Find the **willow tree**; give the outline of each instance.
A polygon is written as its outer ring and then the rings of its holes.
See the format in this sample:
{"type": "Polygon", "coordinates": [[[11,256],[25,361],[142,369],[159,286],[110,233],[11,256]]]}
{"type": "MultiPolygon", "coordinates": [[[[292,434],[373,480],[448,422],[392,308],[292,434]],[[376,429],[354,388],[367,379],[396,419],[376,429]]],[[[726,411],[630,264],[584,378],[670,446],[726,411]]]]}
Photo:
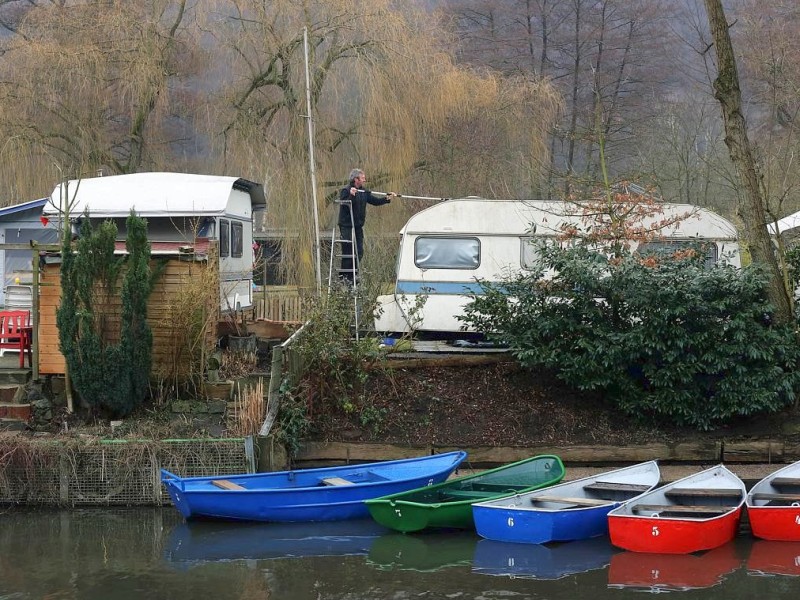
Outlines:
{"type": "MultiPolygon", "coordinates": [[[[271,227],[286,231],[283,255],[287,272],[297,277],[296,284],[312,287],[314,224],[308,172],[303,31],[307,28],[310,44],[311,116],[314,120],[316,168],[324,195],[331,198],[354,166],[368,171],[373,189],[403,191],[407,194],[442,196],[461,194],[506,195],[519,189],[518,181],[535,179],[545,151],[544,134],[558,107],[558,99],[549,84],[523,79],[507,86],[493,75],[457,67],[453,58],[454,46],[431,14],[417,11],[411,4],[379,0],[277,0],[267,3],[257,0],[217,0],[213,27],[225,49],[220,99],[208,127],[223,123],[220,139],[224,144],[225,170],[253,172],[268,185],[271,227]]],[[[395,201],[390,208],[374,212],[367,227],[379,224],[396,232],[410,209],[395,201]]],[[[320,223],[331,225],[333,208],[321,205],[320,223]]]]}
{"type": "Polygon", "coordinates": [[[182,113],[191,94],[180,85],[192,68],[197,51],[187,12],[187,0],[48,2],[32,0],[12,18],[3,12],[6,31],[0,43],[2,53],[0,87],[0,136],[7,141],[0,149],[0,169],[18,179],[41,180],[42,169],[49,167],[48,190],[61,177],[50,165],[64,165],[68,172],[62,175],[76,176],[102,169],[112,173],[125,173],[176,163],[171,150],[185,135],[182,113]]]}

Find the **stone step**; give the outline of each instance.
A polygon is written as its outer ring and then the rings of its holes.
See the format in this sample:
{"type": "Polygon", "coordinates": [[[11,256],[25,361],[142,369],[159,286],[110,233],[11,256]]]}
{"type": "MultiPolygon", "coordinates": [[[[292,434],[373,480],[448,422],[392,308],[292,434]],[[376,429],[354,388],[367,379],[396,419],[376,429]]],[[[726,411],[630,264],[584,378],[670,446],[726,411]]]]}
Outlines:
{"type": "Polygon", "coordinates": [[[20,384],[0,384],[0,403],[18,403],[24,399],[24,386],[20,384]]]}
{"type": "Polygon", "coordinates": [[[221,382],[216,382],[212,383],[206,382],[203,385],[203,392],[206,397],[212,399],[224,400],[226,401],[231,398],[235,384],[231,381],[223,381],[221,382]]]}
{"type": "Polygon", "coordinates": [[[32,405],[28,403],[21,404],[15,403],[0,402],[0,418],[7,419],[17,419],[26,422],[30,419],[32,412],[32,405]]]}
{"type": "Polygon", "coordinates": [[[14,384],[25,385],[30,379],[32,373],[30,369],[20,369],[16,368],[6,369],[0,369],[0,385],[9,385],[14,384]]]}

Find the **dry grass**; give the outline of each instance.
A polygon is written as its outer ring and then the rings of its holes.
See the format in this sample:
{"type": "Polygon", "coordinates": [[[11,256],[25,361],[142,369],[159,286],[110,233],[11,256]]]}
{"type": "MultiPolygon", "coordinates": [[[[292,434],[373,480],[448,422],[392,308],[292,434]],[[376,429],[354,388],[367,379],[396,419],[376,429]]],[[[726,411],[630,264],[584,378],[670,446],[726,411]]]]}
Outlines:
{"type": "Polygon", "coordinates": [[[254,387],[246,386],[242,389],[237,389],[234,397],[235,407],[235,418],[232,427],[232,433],[236,436],[257,435],[264,420],[267,404],[264,392],[264,385],[263,378],[259,378],[254,387]]]}
{"type": "Polygon", "coordinates": [[[252,373],[256,370],[258,360],[256,353],[251,352],[226,350],[221,354],[220,363],[220,378],[224,380],[233,379],[237,379],[252,373]]]}

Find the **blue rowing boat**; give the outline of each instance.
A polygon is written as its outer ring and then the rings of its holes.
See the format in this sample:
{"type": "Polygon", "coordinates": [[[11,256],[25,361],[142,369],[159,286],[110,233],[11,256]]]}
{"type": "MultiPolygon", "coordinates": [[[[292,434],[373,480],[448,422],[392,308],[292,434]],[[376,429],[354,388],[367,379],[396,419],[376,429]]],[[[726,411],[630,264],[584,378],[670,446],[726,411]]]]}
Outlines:
{"type": "Polygon", "coordinates": [[[364,500],[439,483],[447,479],[467,456],[464,451],[459,451],[415,458],[345,466],[238,475],[182,478],[165,470],[161,470],[161,478],[175,506],[185,518],[199,517],[236,520],[287,522],[331,521],[360,518],[370,516],[364,500]]]}
{"type": "Polygon", "coordinates": [[[473,517],[478,534],[487,539],[505,542],[540,544],[556,541],[580,540],[608,534],[608,513],[615,508],[651,490],[659,483],[660,471],[655,460],[555,485],[547,488],[479,503],[473,504],[473,517]]]}

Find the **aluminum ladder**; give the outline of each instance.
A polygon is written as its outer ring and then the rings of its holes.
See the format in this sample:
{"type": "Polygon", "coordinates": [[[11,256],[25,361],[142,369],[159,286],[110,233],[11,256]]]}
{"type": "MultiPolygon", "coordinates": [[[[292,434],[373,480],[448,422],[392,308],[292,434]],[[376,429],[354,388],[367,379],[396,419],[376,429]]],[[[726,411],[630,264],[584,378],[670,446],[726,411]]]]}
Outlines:
{"type": "MultiPolygon", "coordinates": [[[[357,252],[354,226],[351,230],[352,239],[337,237],[338,227],[338,211],[333,222],[331,234],[328,286],[329,296],[335,284],[343,284],[349,286],[351,296],[353,300],[353,320],[356,341],[359,341],[359,302],[358,298],[359,284],[359,262],[357,252]]],[[[350,216],[350,222],[354,225],[352,201],[348,199],[334,201],[339,206],[346,206],[350,216]]]]}

